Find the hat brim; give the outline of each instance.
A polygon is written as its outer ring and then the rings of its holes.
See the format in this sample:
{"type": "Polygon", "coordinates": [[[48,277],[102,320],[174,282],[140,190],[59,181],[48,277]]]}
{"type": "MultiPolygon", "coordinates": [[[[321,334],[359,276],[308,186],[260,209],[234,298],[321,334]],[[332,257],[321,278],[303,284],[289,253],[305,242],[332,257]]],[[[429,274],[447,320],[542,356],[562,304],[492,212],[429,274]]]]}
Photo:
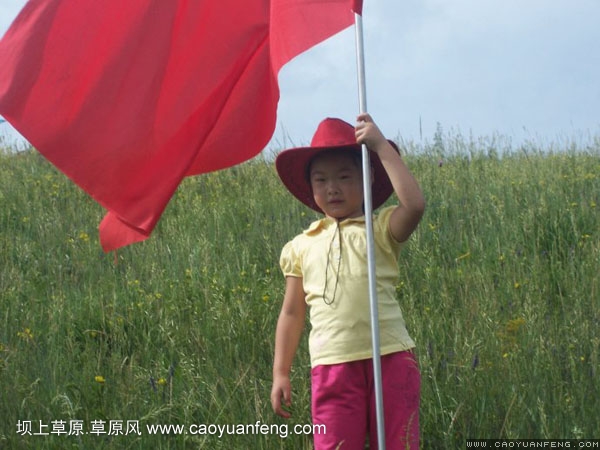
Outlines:
{"type": "MultiPolygon", "coordinates": [[[[315,202],[307,175],[307,170],[312,159],[318,154],[332,150],[344,150],[361,152],[361,144],[320,147],[302,147],[285,150],[278,154],[276,158],[276,169],[280,178],[286,187],[298,200],[319,213],[324,213],[315,202]]],[[[379,158],[375,152],[369,151],[369,157],[373,172],[373,182],[371,188],[373,210],[383,205],[393,192],[393,188],[388,176],[379,158]]],[[[398,151],[397,146],[392,140],[387,141],[398,151]]]]}

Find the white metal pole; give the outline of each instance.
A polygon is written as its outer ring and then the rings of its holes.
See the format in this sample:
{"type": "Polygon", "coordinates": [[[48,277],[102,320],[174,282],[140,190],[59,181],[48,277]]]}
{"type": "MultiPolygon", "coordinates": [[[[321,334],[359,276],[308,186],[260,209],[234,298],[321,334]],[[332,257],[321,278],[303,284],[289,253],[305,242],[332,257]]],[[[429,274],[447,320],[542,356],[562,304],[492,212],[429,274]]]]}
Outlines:
{"type": "MultiPolygon", "coordinates": [[[[383,409],[383,401],[380,346],[376,275],[376,271],[372,214],[373,210],[372,203],[369,154],[366,145],[362,144],[363,185],[364,193],[364,203],[366,223],[367,245],[368,275],[371,321],[371,330],[376,408],[378,449],[385,450],[385,429],[383,409]]],[[[362,16],[355,12],[356,50],[358,71],[359,97],[360,114],[367,112],[364,49],[362,22],[362,16]]]]}

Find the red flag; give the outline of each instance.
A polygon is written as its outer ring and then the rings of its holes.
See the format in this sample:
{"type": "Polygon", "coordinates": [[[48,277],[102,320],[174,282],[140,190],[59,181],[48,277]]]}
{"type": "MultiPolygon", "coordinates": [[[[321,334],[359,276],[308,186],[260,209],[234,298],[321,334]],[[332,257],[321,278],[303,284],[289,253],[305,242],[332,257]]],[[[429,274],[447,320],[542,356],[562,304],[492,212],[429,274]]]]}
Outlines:
{"type": "Polygon", "coordinates": [[[172,195],[184,177],[229,167],[251,158],[264,148],[274,131],[279,94],[277,75],[281,67],[295,56],[353,23],[353,11],[361,12],[362,0],[105,0],[30,0],[0,42],[0,113],[42,154],[109,211],[100,225],[101,242],[105,252],[146,239],[151,233],[172,195]]]}

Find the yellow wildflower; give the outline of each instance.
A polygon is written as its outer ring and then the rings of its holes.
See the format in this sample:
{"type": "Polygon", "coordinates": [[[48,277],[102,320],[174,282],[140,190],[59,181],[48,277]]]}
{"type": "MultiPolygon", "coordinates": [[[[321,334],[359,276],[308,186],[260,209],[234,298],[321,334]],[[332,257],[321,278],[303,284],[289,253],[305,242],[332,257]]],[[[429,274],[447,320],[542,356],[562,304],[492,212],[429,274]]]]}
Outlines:
{"type": "Polygon", "coordinates": [[[514,333],[518,332],[521,327],[527,322],[524,318],[516,318],[518,319],[513,319],[508,321],[506,325],[506,331],[510,333],[514,333]]]}
{"type": "Polygon", "coordinates": [[[34,336],[30,328],[24,328],[24,330],[19,332],[17,332],[17,336],[27,341],[29,341],[33,340],[34,336]]]}

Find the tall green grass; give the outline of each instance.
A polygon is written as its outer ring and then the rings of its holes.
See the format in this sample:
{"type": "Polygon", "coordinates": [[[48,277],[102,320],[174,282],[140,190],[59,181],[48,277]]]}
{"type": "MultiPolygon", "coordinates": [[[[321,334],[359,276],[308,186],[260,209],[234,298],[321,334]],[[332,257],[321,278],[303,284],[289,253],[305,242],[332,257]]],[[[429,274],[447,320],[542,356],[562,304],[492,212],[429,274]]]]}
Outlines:
{"type": "MultiPolygon", "coordinates": [[[[13,449],[310,449],[311,436],[247,435],[148,435],[146,424],[288,424],[310,424],[309,361],[305,339],[301,343],[293,374],[294,416],[289,423],[272,415],[269,401],[274,330],[284,288],[278,264],[280,247],[316,217],[282,188],[271,163],[259,159],[234,168],[185,180],[167,208],[151,239],[108,255],[101,253],[96,228],[105,211],[35,152],[5,153],[0,154],[0,448],[13,449]],[[142,435],[18,435],[17,422],[32,421],[32,432],[52,431],[58,421],[83,421],[84,432],[90,432],[94,420],[115,421],[137,421],[142,435]]],[[[428,211],[401,257],[397,294],[417,347],[422,376],[421,428],[423,449],[460,449],[467,438],[598,438],[600,410],[599,352],[600,300],[600,144],[552,151],[529,148],[500,156],[492,146],[459,139],[405,157],[426,193],[428,211]]]]}

